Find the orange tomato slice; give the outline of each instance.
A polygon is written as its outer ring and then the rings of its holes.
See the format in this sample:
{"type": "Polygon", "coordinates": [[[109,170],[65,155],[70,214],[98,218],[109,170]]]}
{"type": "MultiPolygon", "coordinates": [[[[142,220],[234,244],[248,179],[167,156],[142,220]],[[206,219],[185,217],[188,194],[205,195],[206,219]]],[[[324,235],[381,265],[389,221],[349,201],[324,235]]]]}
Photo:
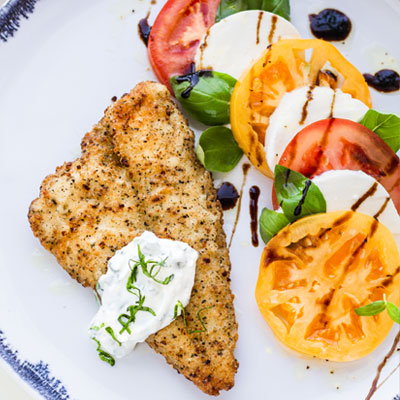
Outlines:
{"type": "Polygon", "coordinates": [[[306,85],[316,85],[318,80],[320,71],[328,64],[341,74],[344,80],[340,89],[365,103],[369,107],[373,106],[368,86],[362,74],[348,61],[341,54],[332,44],[319,39],[285,39],[277,42],[264,52],[262,56],[242,75],[235,86],[231,100],[231,124],[235,139],[253,164],[263,173],[268,176],[273,176],[266,162],[264,147],[265,132],[269,124],[270,117],[285,93],[306,85]],[[307,50],[312,51],[311,58],[306,60],[307,50]]]}
{"type": "Polygon", "coordinates": [[[386,311],[372,317],[359,317],[354,310],[359,307],[383,299],[383,295],[398,306],[400,301],[400,256],[393,236],[389,230],[372,217],[352,211],[338,211],[303,218],[281,230],[266,246],[262,256],[258,280],[255,293],[258,306],[263,316],[279,340],[289,347],[304,354],[334,361],[349,361],[358,359],[373,351],[387,336],[393,324],[386,311]]]}

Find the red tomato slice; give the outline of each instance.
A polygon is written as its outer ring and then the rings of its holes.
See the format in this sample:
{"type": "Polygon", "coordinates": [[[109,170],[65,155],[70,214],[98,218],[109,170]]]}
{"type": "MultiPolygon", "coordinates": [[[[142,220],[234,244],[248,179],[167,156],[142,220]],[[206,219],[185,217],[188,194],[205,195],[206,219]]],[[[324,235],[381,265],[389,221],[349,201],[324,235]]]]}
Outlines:
{"type": "Polygon", "coordinates": [[[194,60],[195,54],[201,38],[214,23],[220,0],[169,0],[164,6],[157,17],[152,27],[148,42],[148,55],[152,68],[160,82],[164,84],[172,91],[169,81],[170,76],[182,75],[190,72],[191,64],[194,60]]]}
{"type": "MultiPolygon", "coordinates": [[[[286,148],[280,160],[279,164],[299,172],[310,178],[329,170],[341,170],[345,169],[354,170],[361,170],[373,177],[384,186],[392,199],[400,215],[400,159],[387,144],[376,134],[362,125],[345,119],[326,119],[311,124],[298,133],[286,148]]],[[[275,207],[277,205],[275,192],[273,198],[275,207]]]]}

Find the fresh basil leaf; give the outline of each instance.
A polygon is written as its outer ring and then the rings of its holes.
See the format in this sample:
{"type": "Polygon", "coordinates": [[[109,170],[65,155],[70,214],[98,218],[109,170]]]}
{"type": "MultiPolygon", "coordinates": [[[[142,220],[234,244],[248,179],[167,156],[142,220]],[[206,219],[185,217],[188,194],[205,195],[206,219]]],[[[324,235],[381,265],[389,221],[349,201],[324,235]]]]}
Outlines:
{"type": "Polygon", "coordinates": [[[308,215],[326,212],[326,202],[323,195],[317,186],[309,179],[297,172],[280,165],[276,165],[275,170],[275,180],[274,184],[278,201],[285,215],[291,222],[308,215]]]}
{"type": "Polygon", "coordinates": [[[356,314],[360,316],[371,316],[376,315],[385,310],[386,306],[386,305],[385,301],[381,300],[369,304],[359,308],[355,309],[356,314]]]}
{"type": "Polygon", "coordinates": [[[261,237],[266,245],[271,239],[274,236],[282,229],[290,223],[290,222],[284,214],[280,213],[264,208],[262,211],[259,221],[260,229],[260,233],[261,237]]]}
{"type": "Polygon", "coordinates": [[[248,10],[248,1],[246,0],[221,0],[217,13],[216,20],[216,22],[218,22],[224,18],[225,18],[231,15],[239,12],[248,10]]]}
{"type": "Polygon", "coordinates": [[[290,21],[290,4],[289,0],[221,0],[217,13],[216,22],[218,22],[223,19],[231,15],[242,11],[251,10],[256,10],[267,11],[278,15],[290,21]]]}
{"type": "Polygon", "coordinates": [[[368,110],[360,123],[369,129],[374,132],[379,136],[391,147],[394,152],[400,151],[400,117],[394,114],[383,114],[378,112],[374,110],[368,110]]]}
{"type": "Polygon", "coordinates": [[[236,166],[242,157],[243,153],[242,151],[236,142],[230,129],[223,126],[218,126],[216,127],[212,127],[208,129],[201,134],[197,148],[197,154],[200,160],[207,170],[215,172],[229,172],[236,166]]]}
{"type": "Polygon", "coordinates": [[[183,76],[176,76],[171,78],[170,82],[174,92],[175,96],[185,110],[195,119],[209,126],[213,126],[226,124],[230,122],[230,102],[231,94],[236,83],[236,79],[227,74],[216,72],[215,71],[196,71],[183,76]]]}
{"type": "Polygon", "coordinates": [[[390,302],[387,302],[386,304],[386,308],[388,313],[392,320],[399,324],[400,324],[400,309],[394,304],[390,302]]]}
{"type": "Polygon", "coordinates": [[[256,9],[270,12],[278,15],[290,21],[290,0],[248,0],[248,9],[256,9]]]}

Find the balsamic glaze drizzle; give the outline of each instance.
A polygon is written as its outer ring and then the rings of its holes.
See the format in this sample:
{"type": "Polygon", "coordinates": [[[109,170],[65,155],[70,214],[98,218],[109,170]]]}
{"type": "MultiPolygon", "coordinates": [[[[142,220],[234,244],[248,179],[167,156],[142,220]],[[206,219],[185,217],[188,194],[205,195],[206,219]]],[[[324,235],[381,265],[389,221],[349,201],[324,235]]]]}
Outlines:
{"type": "Polygon", "coordinates": [[[276,30],[276,27],[278,19],[277,15],[273,15],[271,18],[271,28],[269,33],[268,40],[271,44],[276,30]]]}
{"type": "Polygon", "coordinates": [[[265,12],[261,11],[259,13],[257,27],[256,44],[259,44],[260,40],[259,41],[259,36],[260,28],[262,20],[264,13],[265,12]]]}
{"type": "Polygon", "coordinates": [[[141,39],[145,45],[147,47],[150,34],[151,30],[151,26],[148,23],[148,19],[149,15],[147,15],[146,18],[141,19],[138,24],[138,27],[139,35],[141,39]]]}
{"type": "Polygon", "coordinates": [[[235,207],[238,199],[239,199],[239,194],[234,185],[229,182],[223,182],[220,188],[218,189],[217,194],[217,199],[220,201],[223,211],[231,209],[235,207]]]}
{"type": "Polygon", "coordinates": [[[190,83],[190,86],[182,92],[181,97],[185,99],[189,98],[190,94],[194,87],[198,84],[200,77],[213,77],[213,74],[211,70],[203,70],[195,71],[195,63],[191,63],[190,70],[188,74],[180,76],[176,78],[177,83],[188,82],[190,83]]]}
{"type": "Polygon", "coordinates": [[[346,15],[340,11],[333,9],[328,8],[323,10],[317,14],[313,14],[309,15],[310,28],[314,36],[318,38],[323,39],[327,41],[339,41],[343,40],[347,38],[351,30],[352,26],[350,19],[346,15]]]}
{"type": "Polygon", "coordinates": [[[301,119],[299,122],[300,125],[303,125],[307,117],[308,113],[308,107],[309,103],[313,100],[313,91],[315,87],[311,85],[308,91],[307,90],[306,101],[303,106],[302,110],[301,119]]]}
{"type": "Polygon", "coordinates": [[[378,185],[376,181],[369,189],[369,190],[362,195],[352,206],[351,209],[352,211],[356,211],[368,198],[374,195],[378,187],[378,185]]]}
{"type": "Polygon", "coordinates": [[[378,211],[373,217],[374,217],[377,221],[380,216],[385,210],[389,201],[390,201],[390,197],[387,197],[381,207],[378,211]]]}
{"type": "Polygon", "coordinates": [[[400,331],[399,331],[395,338],[394,342],[390,350],[383,360],[379,365],[377,369],[377,373],[372,383],[370,390],[365,399],[366,400],[370,400],[377,389],[377,386],[382,370],[386,364],[386,363],[391,356],[392,356],[396,349],[400,341],[400,331]]]}
{"type": "Polygon", "coordinates": [[[285,187],[288,183],[288,182],[291,171],[288,167],[285,172],[285,187]]]}
{"type": "Polygon", "coordinates": [[[294,216],[298,217],[301,213],[302,207],[305,201],[307,194],[312,182],[308,179],[305,184],[305,186],[303,190],[301,200],[300,198],[299,202],[294,211],[294,216]]]}
{"type": "Polygon", "coordinates": [[[379,91],[389,93],[387,92],[392,92],[396,91],[400,89],[400,76],[395,70],[384,69],[379,71],[373,75],[368,73],[363,74],[364,77],[368,85],[379,91]]]}
{"type": "Polygon", "coordinates": [[[258,235],[257,231],[258,225],[258,201],[260,194],[260,190],[258,186],[252,186],[249,191],[250,199],[250,207],[249,205],[250,213],[250,219],[251,235],[252,243],[254,247],[258,247],[259,242],[258,239],[258,235]]]}

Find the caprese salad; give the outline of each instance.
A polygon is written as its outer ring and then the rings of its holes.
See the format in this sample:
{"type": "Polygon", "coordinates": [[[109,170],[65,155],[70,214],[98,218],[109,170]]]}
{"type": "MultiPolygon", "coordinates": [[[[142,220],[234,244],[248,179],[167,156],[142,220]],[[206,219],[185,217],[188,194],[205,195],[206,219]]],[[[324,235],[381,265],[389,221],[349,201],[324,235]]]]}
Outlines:
{"type": "MultiPolygon", "coordinates": [[[[195,119],[209,126],[200,137],[197,152],[202,163],[210,171],[228,172],[235,167],[243,155],[268,178],[274,179],[273,202],[274,210],[263,208],[260,219],[260,234],[266,245],[262,255],[256,291],[257,306],[275,334],[286,345],[305,354],[337,361],[355,360],[373,351],[387,336],[394,321],[400,323],[400,172],[400,161],[396,153],[400,148],[400,118],[394,114],[383,114],[373,109],[369,88],[364,76],[329,42],[319,39],[303,39],[291,23],[289,1],[227,0],[169,0],[156,18],[148,40],[149,60],[158,79],[168,87],[185,110],[195,119]]],[[[325,26],[319,32],[330,28],[325,26]]]]}

